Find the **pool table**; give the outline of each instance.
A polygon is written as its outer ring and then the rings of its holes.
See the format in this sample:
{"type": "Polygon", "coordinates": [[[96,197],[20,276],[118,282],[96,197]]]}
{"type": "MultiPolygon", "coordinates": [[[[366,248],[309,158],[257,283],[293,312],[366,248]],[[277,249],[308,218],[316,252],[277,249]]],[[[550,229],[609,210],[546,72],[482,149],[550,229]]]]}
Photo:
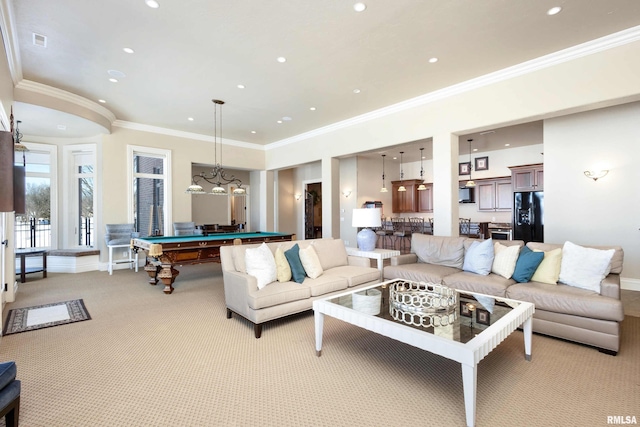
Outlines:
{"type": "Polygon", "coordinates": [[[272,232],[259,232],[218,233],[207,235],[145,237],[132,239],[132,247],[136,253],[141,250],[147,251],[147,260],[144,268],[149,276],[149,283],[155,285],[160,278],[165,286],[164,293],[170,295],[173,291],[173,284],[179,271],[173,267],[176,265],[195,264],[220,261],[220,247],[225,245],[259,243],[264,242],[288,241],[295,240],[294,234],[288,234],[272,232]]]}

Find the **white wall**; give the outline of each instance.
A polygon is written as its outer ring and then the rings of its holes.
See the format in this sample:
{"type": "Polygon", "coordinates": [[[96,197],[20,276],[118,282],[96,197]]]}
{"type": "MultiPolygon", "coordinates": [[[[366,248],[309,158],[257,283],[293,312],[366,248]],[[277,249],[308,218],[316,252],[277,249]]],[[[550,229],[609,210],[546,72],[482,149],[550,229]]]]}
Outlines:
{"type": "Polygon", "coordinates": [[[546,120],[544,125],[545,169],[545,240],[549,242],[561,242],[568,240],[578,244],[607,245],[621,245],[625,252],[625,258],[622,276],[627,283],[640,284],[640,193],[637,186],[640,181],[640,102],[546,120]],[[609,174],[596,182],[585,177],[582,172],[589,169],[610,169],[609,174]]]}

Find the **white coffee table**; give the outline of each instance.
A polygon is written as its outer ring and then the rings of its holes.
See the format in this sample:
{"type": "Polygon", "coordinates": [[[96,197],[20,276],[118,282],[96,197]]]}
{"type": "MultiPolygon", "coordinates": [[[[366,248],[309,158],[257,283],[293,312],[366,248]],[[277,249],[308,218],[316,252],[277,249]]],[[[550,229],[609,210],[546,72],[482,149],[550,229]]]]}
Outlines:
{"type": "MultiPolygon", "coordinates": [[[[388,285],[399,279],[395,279],[313,302],[315,321],[316,354],[321,357],[324,315],[332,317],[455,361],[461,364],[467,426],[475,426],[476,413],[477,364],[518,327],[522,326],[524,333],[525,359],[531,361],[532,321],[535,306],[530,303],[495,297],[496,305],[494,311],[490,316],[491,325],[475,324],[473,328],[470,327],[471,318],[459,316],[459,307],[456,308],[457,320],[445,330],[438,327],[427,328],[412,326],[394,320],[389,314],[389,300],[388,285]],[[376,316],[352,309],[351,298],[353,293],[377,287],[382,293],[381,313],[376,316]]],[[[484,296],[464,291],[459,291],[458,299],[468,296],[484,296]]]]}
{"type": "Polygon", "coordinates": [[[384,259],[388,259],[394,256],[398,256],[402,253],[398,250],[381,249],[377,248],[370,251],[364,251],[357,248],[350,247],[346,247],[347,254],[353,256],[357,256],[364,257],[377,260],[377,268],[379,269],[381,276],[381,280],[383,280],[383,265],[384,259]]]}

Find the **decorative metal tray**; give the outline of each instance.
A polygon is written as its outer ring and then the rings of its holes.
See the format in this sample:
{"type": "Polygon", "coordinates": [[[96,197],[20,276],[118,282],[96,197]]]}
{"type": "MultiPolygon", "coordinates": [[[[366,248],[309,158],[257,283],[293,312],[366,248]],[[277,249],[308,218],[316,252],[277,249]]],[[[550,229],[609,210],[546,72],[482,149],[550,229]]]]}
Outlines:
{"type": "Polygon", "coordinates": [[[445,326],[453,323],[457,317],[457,294],[455,290],[439,284],[398,280],[389,284],[389,312],[394,319],[411,325],[424,327],[445,326]]]}

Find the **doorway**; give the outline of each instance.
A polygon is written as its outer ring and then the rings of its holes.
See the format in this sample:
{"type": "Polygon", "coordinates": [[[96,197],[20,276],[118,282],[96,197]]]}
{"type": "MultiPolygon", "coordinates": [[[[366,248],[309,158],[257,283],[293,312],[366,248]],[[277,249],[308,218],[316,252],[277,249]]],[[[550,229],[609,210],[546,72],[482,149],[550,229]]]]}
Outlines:
{"type": "Polygon", "coordinates": [[[305,239],[314,239],[322,237],[322,205],[321,201],[322,195],[322,187],[320,182],[315,183],[307,183],[305,190],[305,206],[304,219],[305,239]]]}

